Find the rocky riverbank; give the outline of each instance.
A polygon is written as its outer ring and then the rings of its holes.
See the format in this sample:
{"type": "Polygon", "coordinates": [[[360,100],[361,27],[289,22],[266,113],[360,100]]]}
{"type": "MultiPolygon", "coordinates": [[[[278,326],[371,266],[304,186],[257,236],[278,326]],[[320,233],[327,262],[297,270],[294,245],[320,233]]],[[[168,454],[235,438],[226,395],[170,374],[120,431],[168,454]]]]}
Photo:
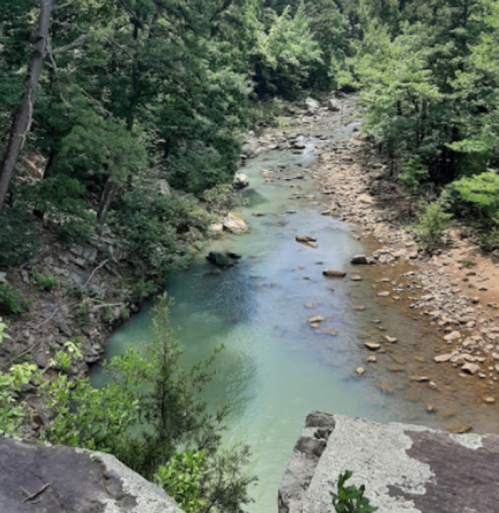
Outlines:
{"type": "Polygon", "coordinates": [[[357,136],[352,140],[335,146],[322,154],[316,177],[320,185],[320,191],[327,199],[327,208],[322,215],[330,215],[357,227],[359,236],[376,247],[371,258],[383,274],[385,268],[390,268],[390,278],[381,278],[375,286],[373,294],[393,301],[410,310],[415,320],[425,322],[434,327],[448,345],[448,351],[434,356],[434,364],[452,364],[459,373],[470,374],[487,381],[492,394],[483,399],[491,403],[495,401],[495,386],[499,372],[499,358],[497,314],[499,293],[499,283],[497,266],[490,256],[484,256],[469,239],[469,228],[460,226],[451,231],[444,247],[433,255],[426,254],[419,248],[414,234],[406,229],[414,220],[407,213],[410,197],[390,176],[388,163],[382,161],[374,148],[357,136]],[[398,269],[398,279],[392,280],[398,269]]]}

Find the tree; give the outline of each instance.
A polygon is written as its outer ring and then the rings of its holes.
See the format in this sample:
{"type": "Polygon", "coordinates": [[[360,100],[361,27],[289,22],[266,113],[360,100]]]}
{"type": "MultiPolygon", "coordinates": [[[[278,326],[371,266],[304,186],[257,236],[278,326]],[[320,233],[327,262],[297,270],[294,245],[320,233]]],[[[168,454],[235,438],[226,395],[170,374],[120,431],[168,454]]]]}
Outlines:
{"type": "Polygon", "coordinates": [[[11,178],[18,159],[18,157],[31,126],[35,99],[35,95],[38,85],[43,63],[49,42],[49,29],[53,5],[53,0],[41,0],[38,18],[36,37],[28,67],[26,89],[22,97],[15,115],[13,119],[9,140],[4,152],[0,173],[0,211],[4,206],[11,178]]]}

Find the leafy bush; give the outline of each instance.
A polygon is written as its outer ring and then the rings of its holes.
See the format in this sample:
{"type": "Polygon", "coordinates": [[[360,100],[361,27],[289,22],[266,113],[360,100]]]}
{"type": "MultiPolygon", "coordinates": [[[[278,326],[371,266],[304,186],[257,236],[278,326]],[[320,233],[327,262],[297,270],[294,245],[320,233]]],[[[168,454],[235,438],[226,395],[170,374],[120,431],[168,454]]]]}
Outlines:
{"type": "Polygon", "coordinates": [[[420,157],[416,155],[409,158],[406,164],[398,178],[410,192],[409,214],[411,215],[412,213],[413,196],[421,192],[423,187],[423,182],[429,178],[429,172],[427,168],[422,165],[420,157]]]}
{"type": "Polygon", "coordinates": [[[115,212],[110,223],[120,238],[124,241],[129,254],[128,259],[137,275],[142,279],[162,280],[166,272],[184,267],[191,257],[188,247],[181,239],[182,235],[188,233],[192,226],[205,231],[210,222],[210,217],[196,205],[195,201],[185,198],[180,198],[177,194],[166,197],[158,195],[152,195],[142,188],[137,188],[124,195],[117,203],[115,212]]]}
{"type": "Polygon", "coordinates": [[[0,313],[8,315],[18,315],[22,314],[26,312],[28,308],[28,303],[22,299],[20,293],[14,288],[7,284],[2,284],[0,287],[0,313]]]}
{"type": "Polygon", "coordinates": [[[0,344],[5,340],[6,340],[10,338],[5,332],[5,329],[8,327],[2,322],[2,318],[0,316],[0,344]]]}
{"type": "Polygon", "coordinates": [[[35,255],[39,248],[40,244],[37,234],[37,227],[25,204],[18,204],[12,208],[7,208],[0,212],[0,269],[5,269],[12,266],[18,265],[24,261],[35,255]]]}
{"type": "Polygon", "coordinates": [[[491,171],[470,177],[465,177],[454,182],[452,186],[458,202],[461,202],[472,208],[480,217],[482,221],[489,223],[493,223],[499,212],[499,176],[491,171]]]}
{"type": "Polygon", "coordinates": [[[239,142],[229,138],[220,138],[217,145],[199,141],[189,141],[184,152],[172,158],[169,181],[174,188],[189,192],[201,196],[205,190],[212,188],[219,184],[230,182],[237,168],[240,150],[239,142]]]}
{"type": "Polygon", "coordinates": [[[202,499],[202,488],[204,477],[206,461],[206,454],[204,450],[196,452],[188,450],[186,452],[175,454],[166,465],[160,466],[155,476],[156,481],[177,503],[182,510],[186,513],[197,513],[207,507],[208,503],[202,499]]]}
{"type": "Polygon", "coordinates": [[[365,485],[362,485],[358,488],[354,486],[345,486],[346,481],[352,477],[353,473],[351,471],[347,471],[340,475],[337,486],[337,493],[331,492],[332,502],[337,513],[374,513],[379,508],[372,507],[368,498],[364,497],[365,489],[365,485]]]}
{"type": "Polygon", "coordinates": [[[418,223],[414,229],[421,247],[425,250],[430,252],[436,249],[441,242],[446,231],[450,226],[452,215],[445,211],[446,199],[446,195],[442,195],[439,200],[426,205],[418,215],[418,223]]]}
{"type": "Polygon", "coordinates": [[[36,211],[45,216],[52,222],[60,226],[62,240],[66,242],[89,242],[95,223],[95,215],[87,210],[85,199],[86,189],[82,183],[76,179],[60,174],[55,176],[42,180],[24,192],[25,198],[33,204],[36,211]]]}
{"type": "Polygon", "coordinates": [[[39,290],[43,292],[44,291],[48,292],[52,290],[58,286],[58,279],[54,276],[50,274],[46,273],[36,274],[35,273],[34,278],[39,290]]]}
{"type": "Polygon", "coordinates": [[[202,198],[207,204],[209,210],[214,213],[223,215],[240,205],[242,201],[241,195],[237,193],[231,185],[223,184],[215,187],[204,192],[202,198]]]}

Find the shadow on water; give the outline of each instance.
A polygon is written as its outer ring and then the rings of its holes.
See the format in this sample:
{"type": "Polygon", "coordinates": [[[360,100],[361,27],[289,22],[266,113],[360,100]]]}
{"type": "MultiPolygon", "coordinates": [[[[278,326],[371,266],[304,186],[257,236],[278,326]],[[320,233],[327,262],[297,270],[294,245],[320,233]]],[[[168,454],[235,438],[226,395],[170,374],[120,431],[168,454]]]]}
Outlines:
{"type": "MultiPolygon", "coordinates": [[[[351,271],[350,256],[365,249],[353,238],[349,226],[320,215],[320,208],[309,200],[293,199],[294,194],[317,194],[310,172],[315,164],[317,139],[307,136],[305,151],[300,155],[287,151],[266,153],[251,161],[244,171],[250,177],[251,189],[243,193],[250,203],[241,210],[252,231],[243,237],[228,237],[213,243],[195,261],[188,271],[167,277],[166,287],[174,302],[171,312],[172,325],[180,327],[179,338],[185,350],[181,363],[189,366],[209,357],[217,346],[225,345],[216,362],[217,373],[205,396],[211,408],[215,409],[226,403],[232,405],[224,444],[245,443],[251,445],[253,455],[251,469],[261,480],[254,491],[255,504],[248,509],[254,513],[270,513],[277,510],[277,490],[288,459],[306,415],[315,409],[382,421],[411,421],[441,427],[443,418],[427,415],[425,405],[433,391],[414,392],[419,385],[403,383],[388,367],[404,360],[403,353],[408,349],[401,341],[398,347],[379,355],[380,362],[361,379],[353,378],[353,371],[367,356],[362,341],[390,332],[411,345],[435,335],[426,331],[397,308],[378,301],[373,293],[372,284],[376,277],[366,270],[365,282],[355,284],[348,280],[325,280],[321,271],[326,267],[351,271]],[[220,271],[204,259],[208,251],[234,251],[243,256],[238,266],[220,271]],[[319,245],[316,249],[297,244],[294,237],[299,234],[317,237],[319,245]],[[307,319],[316,315],[324,316],[320,331],[310,329],[307,319]],[[272,181],[261,176],[263,169],[281,166],[272,181]],[[382,390],[377,386],[386,383],[382,390]]],[[[112,336],[107,346],[107,358],[123,352],[127,346],[146,347],[151,339],[150,308],[146,308],[112,336]]],[[[348,140],[357,122],[330,132],[332,140],[348,140]]],[[[101,368],[97,369],[92,378],[97,386],[106,380],[101,368]]]]}

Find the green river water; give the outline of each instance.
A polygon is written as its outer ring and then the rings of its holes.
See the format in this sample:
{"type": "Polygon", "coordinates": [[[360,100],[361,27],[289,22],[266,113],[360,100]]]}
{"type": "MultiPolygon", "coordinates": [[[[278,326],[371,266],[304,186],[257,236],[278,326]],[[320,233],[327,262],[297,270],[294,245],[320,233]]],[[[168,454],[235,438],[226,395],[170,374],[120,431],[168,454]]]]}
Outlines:
{"type": "MultiPolygon", "coordinates": [[[[287,462],[307,414],[314,410],[358,416],[384,422],[393,420],[441,426],[442,418],[426,414],[424,401],[407,398],[404,387],[399,393],[385,394],[375,385],[392,377],[381,365],[359,380],[352,371],[364,362],[366,352],[359,337],[373,329],[372,319],[380,319],[393,335],[414,341],[431,335],[401,312],[376,301],[369,282],[356,284],[347,279],[334,281],[323,279],[322,270],[327,267],[351,271],[350,260],[352,255],[366,251],[354,238],[348,225],[320,215],[321,207],[308,199],[290,199],[294,193],[318,194],[310,175],[318,153],[318,141],[312,132],[305,135],[306,148],[300,156],[290,151],[270,151],[252,160],[243,170],[250,179],[250,189],[244,192],[250,203],[239,210],[251,229],[250,233],[241,237],[232,236],[214,242],[196,258],[190,270],[166,278],[166,289],[175,302],[171,312],[172,326],[181,328],[178,337],[186,350],[181,363],[188,366],[210,355],[215,347],[224,344],[225,350],[218,356],[216,377],[206,396],[211,408],[228,402],[233,406],[223,443],[247,443],[252,449],[251,472],[258,476],[259,482],[253,490],[254,504],[248,509],[253,513],[273,513],[277,511],[277,490],[287,462]],[[230,250],[243,256],[235,268],[220,271],[203,258],[209,250],[230,250]],[[281,175],[289,178],[304,174],[306,179],[266,181],[260,174],[261,169],[286,163],[281,175]],[[337,330],[338,336],[317,333],[310,329],[306,320],[315,314],[327,318],[322,328],[337,330]],[[299,234],[316,237],[320,247],[314,249],[295,243],[295,236],[299,234]],[[367,306],[362,313],[351,308],[358,303],[367,306]],[[308,302],[316,305],[312,309],[304,307],[308,302]],[[254,211],[265,215],[261,217],[251,216],[254,211]]],[[[106,357],[121,353],[130,345],[143,348],[151,339],[150,308],[145,308],[109,338],[106,357]]],[[[338,141],[350,138],[355,122],[347,126],[329,130],[331,139],[338,141]]],[[[105,376],[99,367],[91,378],[96,385],[105,382],[105,376]]]]}

